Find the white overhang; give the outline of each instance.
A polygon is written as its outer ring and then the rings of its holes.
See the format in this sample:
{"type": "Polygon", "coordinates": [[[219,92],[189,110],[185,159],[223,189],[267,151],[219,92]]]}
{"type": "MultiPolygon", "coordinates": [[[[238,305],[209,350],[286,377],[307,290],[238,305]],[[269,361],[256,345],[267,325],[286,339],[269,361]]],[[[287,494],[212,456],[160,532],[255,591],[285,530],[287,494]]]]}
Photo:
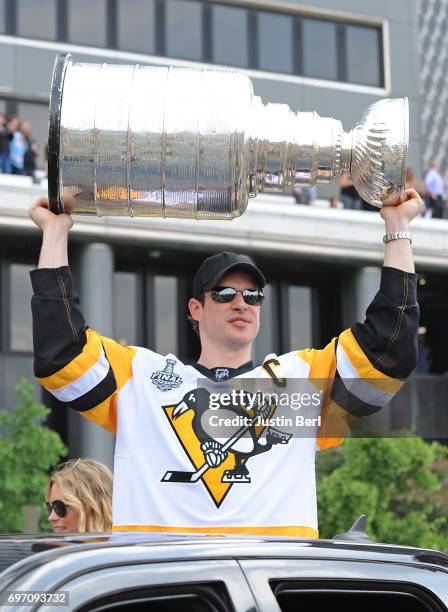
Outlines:
{"type": "MultiPolygon", "coordinates": [[[[103,241],[110,243],[145,245],[151,248],[164,248],[184,250],[201,250],[238,249],[284,257],[303,258],[334,262],[338,260],[354,265],[378,265],[382,263],[384,251],[382,241],[384,226],[379,213],[326,208],[317,206],[295,205],[290,197],[262,194],[250,201],[246,213],[241,217],[232,221],[201,221],[182,219],[103,217],[77,216],[71,234],[73,240],[103,241]]],[[[39,233],[27,215],[27,210],[35,198],[46,194],[45,186],[29,184],[19,178],[0,175],[0,235],[39,233]]],[[[448,220],[417,218],[412,223],[413,244],[416,264],[420,270],[448,270],[448,220]]]]}

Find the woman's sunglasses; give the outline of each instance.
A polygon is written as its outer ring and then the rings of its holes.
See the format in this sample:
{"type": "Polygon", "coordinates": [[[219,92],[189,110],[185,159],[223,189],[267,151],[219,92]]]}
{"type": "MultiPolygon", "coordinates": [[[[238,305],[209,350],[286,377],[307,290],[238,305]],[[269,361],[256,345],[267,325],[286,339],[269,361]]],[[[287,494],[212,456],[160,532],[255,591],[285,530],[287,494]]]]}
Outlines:
{"type": "Polygon", "coordinates": [[[61,500],[56,500],[52,502],[45,502],[49,517],[52,511],[54,511],[57,516],[61,518],[65,517],[67,513],[67,507],[65,503],[61,500]]]}
{"type": "Polygon", "coordinates": [[[209,292],[214,302],[221,303],[229,303],[236,297],[237,293],[241,293],[242,296],[245,303],[252,306],[259,306],[262,304],[264,297],[262,290],[256,289],[251,289],[237,290],[231,287],[216,287],[209,291],[209,292]]]}

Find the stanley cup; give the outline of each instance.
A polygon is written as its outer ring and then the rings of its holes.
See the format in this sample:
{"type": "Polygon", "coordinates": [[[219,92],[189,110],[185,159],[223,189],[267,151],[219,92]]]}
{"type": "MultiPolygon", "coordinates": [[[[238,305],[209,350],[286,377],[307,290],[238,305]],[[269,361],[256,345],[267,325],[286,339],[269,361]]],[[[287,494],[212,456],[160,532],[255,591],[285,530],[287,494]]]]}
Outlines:
{"type": "Polygon", "coordinates": [[[409,111],[407,98],[379,101],[368,108],[352,131],[345,132],[340,121],[332,118],[322,118],[315,112],[293,112],[284,104],[265,104],[254,94],[250,79],[242,73],[215,69],[191,69],[128,65],[115,65],[72,62],[71,55],[61,55],[56,59],[51,92],[49,146],[49,200],[52,211],[90,215],[152,216],[203,219],[234,219],[245,211],[249,198],[260,192],[279,192],[292,185],[310,187],[318,183],[332,183],[344,172],[349,173],[359,194],[374,206],[381,207],[387,197],[403,190],[407,164],[409,111]]]}

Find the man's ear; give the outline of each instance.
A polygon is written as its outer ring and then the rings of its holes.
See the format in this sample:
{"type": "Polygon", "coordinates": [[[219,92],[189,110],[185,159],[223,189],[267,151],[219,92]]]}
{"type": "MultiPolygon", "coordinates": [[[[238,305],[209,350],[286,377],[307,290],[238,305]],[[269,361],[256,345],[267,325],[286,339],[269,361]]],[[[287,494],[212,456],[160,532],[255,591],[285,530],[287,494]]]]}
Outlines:
{"type": "Polygon", "coordinates": [[[191,316],[195,321],[199,321],[203,307],[200,301],[194,298],[190,298],[188,305],[189,311],[191,316]]]}

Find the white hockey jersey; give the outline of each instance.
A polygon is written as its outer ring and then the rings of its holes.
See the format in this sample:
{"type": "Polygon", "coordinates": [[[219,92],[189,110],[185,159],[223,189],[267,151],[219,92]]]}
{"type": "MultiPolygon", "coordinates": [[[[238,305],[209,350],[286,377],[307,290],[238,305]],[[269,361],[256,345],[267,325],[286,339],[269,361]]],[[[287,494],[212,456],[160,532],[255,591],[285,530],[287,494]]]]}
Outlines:
{"type": "Polygon", "coordinates": [[[220,405],[213,413],[209,403],[210,394],[204,387],[204,368],[181,360],[171,353],[163,356],[144,348],[125,347],[85,326],[68,269],[38,270],[32,273],[35,294],[33,302],[36,359],[35,370],[41,384],[58,399],[80,412],[83,416],[116,434],[114,471],[113,514],[114,530],[129,530],[251,534],[318,537],[315,477],[315,452],[342,443],[349,420],[377,411],[388,403],[401,386],[415,359],[412,354],[418,322],[418,309],[412,289],[416,276],[389,268],[389,275],[402,279],[401,290],[385,281],[370,308],[367,321],[343,332],[322,350],[306,349],[279,356],[271,355],[258,367],[248,363],[234,372],[224,367],[206,371],[207,376],[216,380],[271,380],[277,392],[287,394],[293,380],[315,388],[320,398],[316,418],[303,436],[274,418],[279,406],[271,402],[265,421],[253,410],[220,405]],[[206,417],[239,417],[224,434],[214,435],[206,417]],[[49,325],[57,333],[48,334],[49,325]]]}

